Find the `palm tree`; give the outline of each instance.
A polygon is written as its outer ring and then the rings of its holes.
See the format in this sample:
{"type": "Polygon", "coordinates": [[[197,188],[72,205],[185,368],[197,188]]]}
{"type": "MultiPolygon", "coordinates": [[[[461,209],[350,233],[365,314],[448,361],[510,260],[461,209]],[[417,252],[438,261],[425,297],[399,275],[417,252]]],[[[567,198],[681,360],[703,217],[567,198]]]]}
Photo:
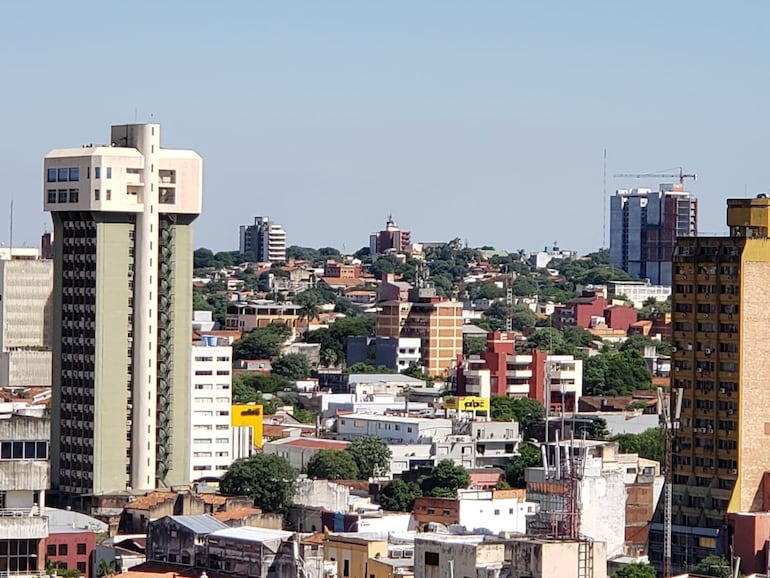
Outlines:
{"type": "Polygon", "coordinates": [[[98,576],[101,578],[110,576],[116,573],[116,560],[109,561],[104,558],[100,558],[98,566],[98,576]]]}

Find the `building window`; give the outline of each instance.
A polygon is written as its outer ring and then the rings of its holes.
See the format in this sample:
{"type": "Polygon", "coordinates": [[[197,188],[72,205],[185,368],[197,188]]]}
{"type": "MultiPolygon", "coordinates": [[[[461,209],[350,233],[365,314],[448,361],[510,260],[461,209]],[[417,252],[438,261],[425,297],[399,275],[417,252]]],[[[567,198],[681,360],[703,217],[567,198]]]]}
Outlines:
{"type": "Polygon", "coordinates": [[[343,560],[343,577],[349,577],[350,575],[350,561],[348,560],[343,560]]]}
{"type": "Polygon", "coordinates": [[[69,169],[69,181],[72,182],[78,182],[79,180],[79,169],[78,167],[74,167],[69,169]]]}
{"type": "Polygon", "coordinates": [[[68,198],[68,190],[66,189],[59,189],[58,192],[58,202],[61,203],[66,203],[68,198]]]}
{"type": "Polygon", "coordinates": [[[56,203],[57,201],[57,191],[54,189],[49,189],[47,192],[47,202],[50,203],[56,203]]]}
{"type": "Polygon", "coordinates": [[[500,510],[499,509],[495,509],[494,511],[494,515],[497,516],[501,515],[500,514],[500,510]]]}
{"type": "Polygon", "coordinates": [[[95,189],[94,194],[94,199],[97,201],[101,200],[100,199],[100,189],[95,189]]]}
{"type": "Polygon", "coordinates": [[[66,168],[59,168],[57,174],[57,178],[58,182],[67,182],[69,174],[69,170],[66,168]]]}
{"type": "Polygon", "coordinates": [[[112,169],[111,167],[107,167],[106,170],[106,177],[107,179],[111,179],[112,175],[112,169]]]}
{"type": "Polygon", "coordinates": [[[48,459],[48,443],[44,441],[31,441],[27,442],[15,441],[2,441],[0,444],[0,459],[4,460],[17,459],[39,459],[43,460],[48,459]]]}
{"type": "Polygon", "coordinates": [[[51,544],[47,545],[47,554],[50,558],[52,556],[56,556],[57,553],[55,544],[51,544]]]}
{"type": "Polygon", "coordinates": [[[77,189],[70,189],[69,192],[69,197],[68,199],[70,203],[75,203],[79,202],[79,190],[77,189]]]}
{"type": "Polygon", "coordinates": [[[57,180],[57,169],[53,168],[49,168],[47,171],[47,182],[56,182],[57,180]]]}
{"type": "Polygon", "coordinates": [[[427,550],[424,554],[424,564],[427,566],[439,566],[439,554],[436,552],[427,552],[427,550]]]}
{"type": "Polygon", "coordinates": [[[94,170],[94,176],[96,179],[100,179],[101,169],[100,167],[95,167],[94,170]]]}
{"type": "Polygon", "coordinates": [[[83,574],[87,573],[86,572],[86,562],[77,562],[76,567],[77,565],[77,570],[83,574]]]}
{"type": "Polygon", "coordinates": [[[106,191],[106,200],[111,200],[111,191],[112,190],[108,189],[106,191]]]}
{"type": "Polygon", "coordinates": [[[68,555],[68,545],[66,544],[59,544],[58,547],[58,555],[60,556],[64,556],[68,555]]]}
{"type": "Polygon", "coordinates": [[[78,543],[77,546],[77,554],[80,555],[86,555],[87,551],[87,545],[84,543],[78,543]]]}

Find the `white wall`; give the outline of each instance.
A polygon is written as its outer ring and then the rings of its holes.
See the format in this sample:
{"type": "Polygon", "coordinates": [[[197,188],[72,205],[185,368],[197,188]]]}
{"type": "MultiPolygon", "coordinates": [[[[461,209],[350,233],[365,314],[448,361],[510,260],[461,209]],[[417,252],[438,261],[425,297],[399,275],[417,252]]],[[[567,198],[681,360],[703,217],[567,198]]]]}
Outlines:
{"type": "Polygon", "coordinates": [[[442,440],[452,433],[451,420],[445,419],[407,418],[408,417],[398,418],[391,416],[376,416],[357,414],[353,414],[338,418],[337,430],[340,438],[349,440],[366,435],[373,435],[381,438],[391,443],[417,443],[431,440],[442,440]]]}
{"type": "Polygon", "coordinates": [[[211,476],[221,476],[233,460],[231,416],[232,396],[232,346],[208,346],[202,342],[192,346],[191,397],[191,426],[190,437],[191,465],[190,480],[211,476]]]}
{"type": "Polygon", "coordinates": [[[474,492],[470,495],[477,495],[480,499],[460,495],[459,512],[459,524],[465,527],[468,532],[475,533],[491,533],[496,534],[503,531],[519,533],[526,533],[526,516],[535,514],[537,505],[531,502],[521,501],[515,498],[508,498],[492,499],[492,492],[474,492]]]}

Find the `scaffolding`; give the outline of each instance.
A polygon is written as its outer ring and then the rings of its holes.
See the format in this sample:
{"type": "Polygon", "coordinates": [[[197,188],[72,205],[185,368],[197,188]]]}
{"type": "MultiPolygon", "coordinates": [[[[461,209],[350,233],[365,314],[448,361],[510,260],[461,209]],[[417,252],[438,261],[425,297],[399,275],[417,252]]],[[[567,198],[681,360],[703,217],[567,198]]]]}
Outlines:
{"type": "Polygon", "coordinates": [[[567,443],[560,442],[558,430],[553,445],[541,444],[544,477],[542,482],[528,482],[528,497],[540,504],[539,511],[530,522],[528,532],[533,535],[551,539],[577,542],[578,548],[577,562],[578,578],[593,578],[594,574],[593,558],[593,539],[581,534],[580,529],[581,498],[580,494],[585,464],[585,445],[583,440],[576,444],[574,439],[567,443]],[[549,456],[549,450],[552,446],[553,450],[549,456]]]}

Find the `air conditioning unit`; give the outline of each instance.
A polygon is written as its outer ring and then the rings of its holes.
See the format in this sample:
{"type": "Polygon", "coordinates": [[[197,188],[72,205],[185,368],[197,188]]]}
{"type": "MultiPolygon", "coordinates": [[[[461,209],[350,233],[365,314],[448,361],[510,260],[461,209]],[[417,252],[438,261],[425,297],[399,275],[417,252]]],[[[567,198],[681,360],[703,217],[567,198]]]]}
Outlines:
{"type": "Polygon", "coordinates": [[[711,355],[712,353],[712,349],[710,348],[706,348],[705,350],[705,354],[707,355],[711,355]]]}
{"type": "Polygon", "coordinates": [[[721,388],[720,387],[719,392],[723,394],[726,393],[726,388],[721,388]]]}
{"type": "Polygon", "coordinates": [[[734,414],[734,410],[732,409],[728,409],[727,412],[728,415],[732,415],[734,414]]]}
{"type": "Polygon", "coordinates": [[[734,468],[732,469],[731,470],[731,474],[736,475],[737,475],[738,471],[738,470],[734,468]]]}

